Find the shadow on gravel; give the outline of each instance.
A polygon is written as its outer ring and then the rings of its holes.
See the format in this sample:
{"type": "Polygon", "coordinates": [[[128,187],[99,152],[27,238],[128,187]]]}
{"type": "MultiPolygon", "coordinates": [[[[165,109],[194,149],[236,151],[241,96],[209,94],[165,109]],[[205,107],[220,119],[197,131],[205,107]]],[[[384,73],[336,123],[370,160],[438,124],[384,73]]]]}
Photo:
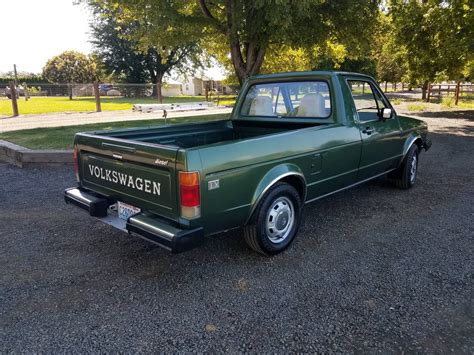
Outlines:
{"type": "Polygon", "coordinates": [[[459,110],[451,111],[445,110],[447,111],[430,111],[418,112],[417,111],[416,116],[425,117],[436,118],[459,119],[466,119],[472,121],[474,121],[474,110],[459,110]]]}
{"type": "Polygon", "coordinates": [[[444,136],[448,137],[450,136],[466,138],[470,138],[470,139],[474,138],[474,125],[454,125],[448,126],[437,127],[429,133],[434,141],[436,135],[444,136]]]}

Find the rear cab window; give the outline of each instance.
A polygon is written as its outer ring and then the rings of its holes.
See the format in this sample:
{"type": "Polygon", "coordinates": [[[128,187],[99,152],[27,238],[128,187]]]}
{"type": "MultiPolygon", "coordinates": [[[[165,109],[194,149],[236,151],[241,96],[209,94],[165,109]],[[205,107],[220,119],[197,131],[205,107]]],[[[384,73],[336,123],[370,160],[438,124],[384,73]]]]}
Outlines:
{"type": "Polygon", "coordinates": [[[315,80],[313,81],[281,82],[256,84],[251,85],[247,92],[240,110],[240,115],[244,117],[280,118],[307,119],[328,119],[331,115],[331,98],[328,82],[315,80]]]}

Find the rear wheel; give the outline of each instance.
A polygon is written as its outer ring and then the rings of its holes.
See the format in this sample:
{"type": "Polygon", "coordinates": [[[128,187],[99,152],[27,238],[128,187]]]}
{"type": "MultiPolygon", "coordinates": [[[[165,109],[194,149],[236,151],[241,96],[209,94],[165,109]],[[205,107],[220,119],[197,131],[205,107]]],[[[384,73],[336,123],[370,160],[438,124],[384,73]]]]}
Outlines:
{"type": "Polygon", "coordinates": [[[390,178],[395,182],[396,186],[402,189],[409,189],[415,184],[417,177],[418,166],[419,150],[418,146],[414,143],[406,155],[400,167],[391,174],[390,173],[390,178]]]}
{"type": "Polygon", "coordinates": [[[277,183],[265,195],[255,211],[249,224],[244,227],[244,236],[247,243],[253,250],[265,255],[274,255],[280,253],[288,247],[296,236],[300,223],[302,208],[302,201],[296,189],[292,186],[286,183],[277,183]]]}

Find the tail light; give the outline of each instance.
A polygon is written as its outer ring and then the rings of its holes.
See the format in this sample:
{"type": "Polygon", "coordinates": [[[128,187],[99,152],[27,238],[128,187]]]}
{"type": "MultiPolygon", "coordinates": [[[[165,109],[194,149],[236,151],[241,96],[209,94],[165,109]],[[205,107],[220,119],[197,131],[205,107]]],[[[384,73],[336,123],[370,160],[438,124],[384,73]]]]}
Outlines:
{"type": "Polygon", "coordinates": [[[181,203],[181,217],[190,219],[200,217],[201,212],[200,205],[200,178],[198,172],[179,172],[180,201],[181,203]]]}
{"type": "Polygon", "coordinates": [[[77,182],[79,182],[79,172],[78,155],[78,150],[77,145],[74,145],[73,154],[74,166],[74,170],[77,182]]]}

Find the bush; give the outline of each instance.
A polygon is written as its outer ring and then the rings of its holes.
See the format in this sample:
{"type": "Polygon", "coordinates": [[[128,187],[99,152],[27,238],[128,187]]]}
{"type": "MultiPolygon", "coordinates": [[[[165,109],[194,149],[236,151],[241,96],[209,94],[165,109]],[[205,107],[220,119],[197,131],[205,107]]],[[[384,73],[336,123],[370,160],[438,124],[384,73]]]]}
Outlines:
{"type": "Polygon", "coordinates": [[[443,98],[441,104],[446,107],[451,108],[455,105],[455,98],[451,96],[448,96],[443,98]]]}
{"type": "Polygon", "coordinates": [[[407,108],[408,108],[409,111],[423,111],[425,110],[427,106],[423,104],[413,103],[415,104],[408,104],[407,108]]]}

